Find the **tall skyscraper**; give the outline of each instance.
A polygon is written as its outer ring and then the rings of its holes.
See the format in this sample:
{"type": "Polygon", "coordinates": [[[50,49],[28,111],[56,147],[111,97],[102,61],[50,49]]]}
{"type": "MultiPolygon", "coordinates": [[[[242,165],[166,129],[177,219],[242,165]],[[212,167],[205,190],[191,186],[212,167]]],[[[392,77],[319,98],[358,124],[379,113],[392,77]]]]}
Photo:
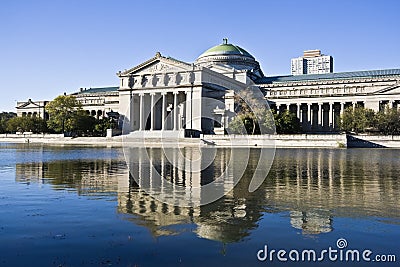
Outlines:
{"type": "Polygon", "coordinates": [[[291,59],[291,75],[313,74],[317,74],[332,73],[333,71],[333,57],[328,55],[323,55],[320,50],[308,50],[304,52],[302,57],[295,58],[291,59]]]}

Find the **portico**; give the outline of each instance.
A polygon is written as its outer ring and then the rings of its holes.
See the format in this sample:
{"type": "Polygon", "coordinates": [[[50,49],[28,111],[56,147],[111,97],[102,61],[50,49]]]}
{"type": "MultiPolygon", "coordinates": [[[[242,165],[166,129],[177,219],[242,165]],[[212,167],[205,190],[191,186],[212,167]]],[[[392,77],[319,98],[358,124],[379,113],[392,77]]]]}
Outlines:
{"type": "Polygon", "coordinates": [[[185,128],[186,124],[186,118],[190,118],[190,108],[186,107],[190,104],[190,99],[187,99],[188,94],[190,98],[190,92],[177,90],[168,92],[164,91],[155,90],[150,92],[136,92],[131,94],[130,99],[130,106],[131,112],[130,117],[131,129],[134,131],[139,131],[170,130],[178,131],[185,128]]]}
{"type": "Polygon", "coordinates": [[[155,137],[164,135],[169,132],[177,136],[183,137],[194,132],[210,133],[214,132],[214,127],[222,128],[227,126],[223,123],[218,125],[214,122],[218,114],[213,113],[217,107],[213,101],[220,103],[218,108],[233,111],[233,95],[231,91],[246,87],[243,83],[207,68],[186,63],[170,58],[164,57],[159,52],[153,58],[129,70],[117,74],[121,80],[119,89],[120,103],[119,110],[123,117],[124,125],[124,134],[133,133],[155,137]]]}

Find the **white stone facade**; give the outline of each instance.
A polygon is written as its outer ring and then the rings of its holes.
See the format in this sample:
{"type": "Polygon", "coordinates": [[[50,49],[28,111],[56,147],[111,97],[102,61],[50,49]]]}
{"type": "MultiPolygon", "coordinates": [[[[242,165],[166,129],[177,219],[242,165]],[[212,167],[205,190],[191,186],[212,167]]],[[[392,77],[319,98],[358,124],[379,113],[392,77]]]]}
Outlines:
{"type": "MultiPolygon", "coordinates": [[[[265,76],[255,58],[245,50],[224,40],[223,44],[210,48],[202,54],[191,64],[157,54],[152,58],[128,70],[116,73],[120,80],[118,87],[91,88],[73,94],[82,104],[84,110],[98,118],[106,117],[110,111],[119,115],[124,124],[124,134],[133,133],[141,133],[148,137],[159,137],[166,134],[173,136],[208,134],[223,134],[234,113],[234,93],[254,84],[260,88],[270,106],[278,112],[288,110],[296,114],[301,122],[304,132],[338,132],[338,122],[345,108],[360,106],[378,111],[382,110],[386,107],[400,107],[400,69],[336,73],[279,76],[273,77],[265,76]]],[[[48,101],[29,102],[17,102],[17,116],[38,116],[46,118],[45,106],[48,101]]],[[[305,51],[304,59],[316,59],[321,56],[319,50],[305,51]]]]}
{"type": "MultiPolygon", "coordinates": [[[[233,112],[234,107],[232,90],[239,90],[245,87],[244,83],[208,68],[186,63],[170,58],[163,57],[158,52],[155,57],[127,71],[117,73],[120,79],[119,98],[119,111],[123,118],[125,125],[125,132],[138,132],[149,131],[148,136],[156,137],[169,132],[177,136],[178,132],[189,134],[193,131],[199,133],[214,133],[216,115],[221,115],[218,129],[225,126],[225,112],[233,112]],[[127,122],[130,128],[126,127],[127,122]],[[219,103],[219,106],[213,103],[219,103]]],[[[224,68],[224,72],[233,71],[232,68],[224,68]]]]}
{"type": "Polygon", "coordinates": [[[101,88],[91,88],[87,89],[81,88],[79,92],[71,94],[81,103],[83,109],[90,115],[99,119],[103,118],[108,117],[107,113],[112,112],[118,112],[119,108],[119,100],[118,87],[105,87],[101,88]]]}
{"type": "MultiPolygon", "coordinates": [[[[102,88],[81,88],[80,91],[72,94],[82,105],[82,109],[86,111],[88,115],[89,114],[98,119],[108,117],[108,112],[118,112],[119,108],[119,100],[118,87],[104,87],[102,88]]],[[[27,101],[21,101],[17,102],[16,111],[17,109],[17,116],[40,117],[46,120],[50,118],[46,110],[46,105],[51,101],[33,101],[30,99],[27,101]]]]}
{"type": "Polygon", "coordinates": [[[294,76],[286,78],[277,78],[274,82],[272,78],[265,78],[264,82],[269,80],[272,82],[264,83],[261,79],[258,84],[265,92],[265,96],[272,108],[280,112],[286,109],[296,113],[302,124],[304,131],[309,132],[338,131],[337,127],[339,119],[345,108],[360,106],[378,111],[385,109],[385,107],[399,107],[400,99],[400,70],[384,70],[380,71],[341,73],[334,75],[294,76]]]}
{"type": "MultiPolygon", "coordinates": [[[[226,47],[230,44],[225,43],[207,50],[193,65],[173,59],[162,57],[159,53],[153,58],[127,71],[118,73],[120,80],[120,112],[130,124],[130,131],[180,131],[184,129],[191,129],[199,132],[221,134],[231,118],[227,114],[234,111],[233,92],[245,88],[248,84],[253,83],[260,88],[270,106],[279,113],[287,109],[296,114],[300,120],[304,132],[333,132],[338,131],[338,122],[345,108],[360,106],[378,111],[382,110],[386,107],[397,107],[400,102],[400,69],[370,71],[269,77],[263,75],[257,61],[243,49],[239,48],[239,53],[231,52],[236,46],[226,47]],[[201,101],[205,97],[217,99],[225,104],[219,106],[206,105],[201,101]],[[220,122],[222,127],[217,127],[204,117],[211,118],[220,122]],[[167,119],[168,106],[174,113],[167,119]],[[244,54],[242,64],[238,63],[241,53],[244,54]]],[[[316,56],[310,51],[306,57],[316,56]]],[[[145,136],[158,136],[152,133],[145,136]]]]}
{"type": "Polygon", "coordinates": [[[48,114],[45,109],[45,107],[49,101],[33,101],[29,98],[28,101],[18,101],[16,106],[17,114],[18,117],[39,117],[43,119],[48,119],[48,114]]]}

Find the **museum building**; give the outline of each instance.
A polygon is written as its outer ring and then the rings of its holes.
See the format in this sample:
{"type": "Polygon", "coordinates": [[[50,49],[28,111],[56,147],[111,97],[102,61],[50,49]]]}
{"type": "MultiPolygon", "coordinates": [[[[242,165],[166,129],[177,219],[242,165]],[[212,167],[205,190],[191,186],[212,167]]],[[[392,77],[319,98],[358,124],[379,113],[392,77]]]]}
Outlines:
{"type": "MultiPolygon", "coordinates": [[[[150,59],[130,69],[118,72],[119,86],[113,87],[82,89],[72,94],[80,101],[87,112],[97,118],[106,117],[109,112],[118,112],[125,124],[124,133],[136,134],[141,133],[151,137],[169,134],[182,136],[197,133],[208,133],[223,134],[225,128],[234,115],[234,94],[250,85],[260,89],[271,108],[279,112],[287,110],[296,114],[300,121],[305,132],[328,132],[337,131],[340,116],[346,108],[360,106],[378,111],[388,108],[398,108],[400,101],[400,69],[391,69],[318,74],[271,76],[264,75],[259,64],[255,57],[239,46],[229,43],[225,38],[222,44],[212,47],[200,55],[193,63],[189,63],[163,56],[158,52],[150,59]]],[[[35,102],[31,100],[25,102],[17,102],[17,116],[35,115],[45,118],[45,101],[35,102]]]]}

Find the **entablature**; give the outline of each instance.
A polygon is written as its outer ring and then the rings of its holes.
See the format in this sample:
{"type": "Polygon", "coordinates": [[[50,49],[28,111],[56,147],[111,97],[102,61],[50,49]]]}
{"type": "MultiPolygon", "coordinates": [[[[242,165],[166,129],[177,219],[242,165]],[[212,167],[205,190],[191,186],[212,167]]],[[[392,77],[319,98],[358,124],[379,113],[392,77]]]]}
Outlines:
{"type": "Polygon", "coordinates": [[[392,80],[382,79],[379,82],[376,78],[372,83],[371,80],[358,80],[358,83],[352,83],[340,84],[336,83],[326,84],[327,83],[311,84],[307,85],[303,83],[299,86],[294,85],[283,87],[263,87],[266,98],[279,98],[286,97],[284,98],[309,97],[343,96],[346,95],[360,95],[389,94],[399,90],[400,84],[398,80],[390,79],[392,80]]]}
{"type": "Polygon", "coordinates": [[[346,84],[363,83],[386,82],[395,82],[400,83],[400,76],[391,77],[393,76],[389,77],[369,78],[357,78],[351,79],[329,80],[316,80],[312,81],[290,82],[280,82],[274,83],[258,84],[260,87],[265,88],[277,88],[282,87],[305,86],[318,86],[325,85],[346,84]]]}

